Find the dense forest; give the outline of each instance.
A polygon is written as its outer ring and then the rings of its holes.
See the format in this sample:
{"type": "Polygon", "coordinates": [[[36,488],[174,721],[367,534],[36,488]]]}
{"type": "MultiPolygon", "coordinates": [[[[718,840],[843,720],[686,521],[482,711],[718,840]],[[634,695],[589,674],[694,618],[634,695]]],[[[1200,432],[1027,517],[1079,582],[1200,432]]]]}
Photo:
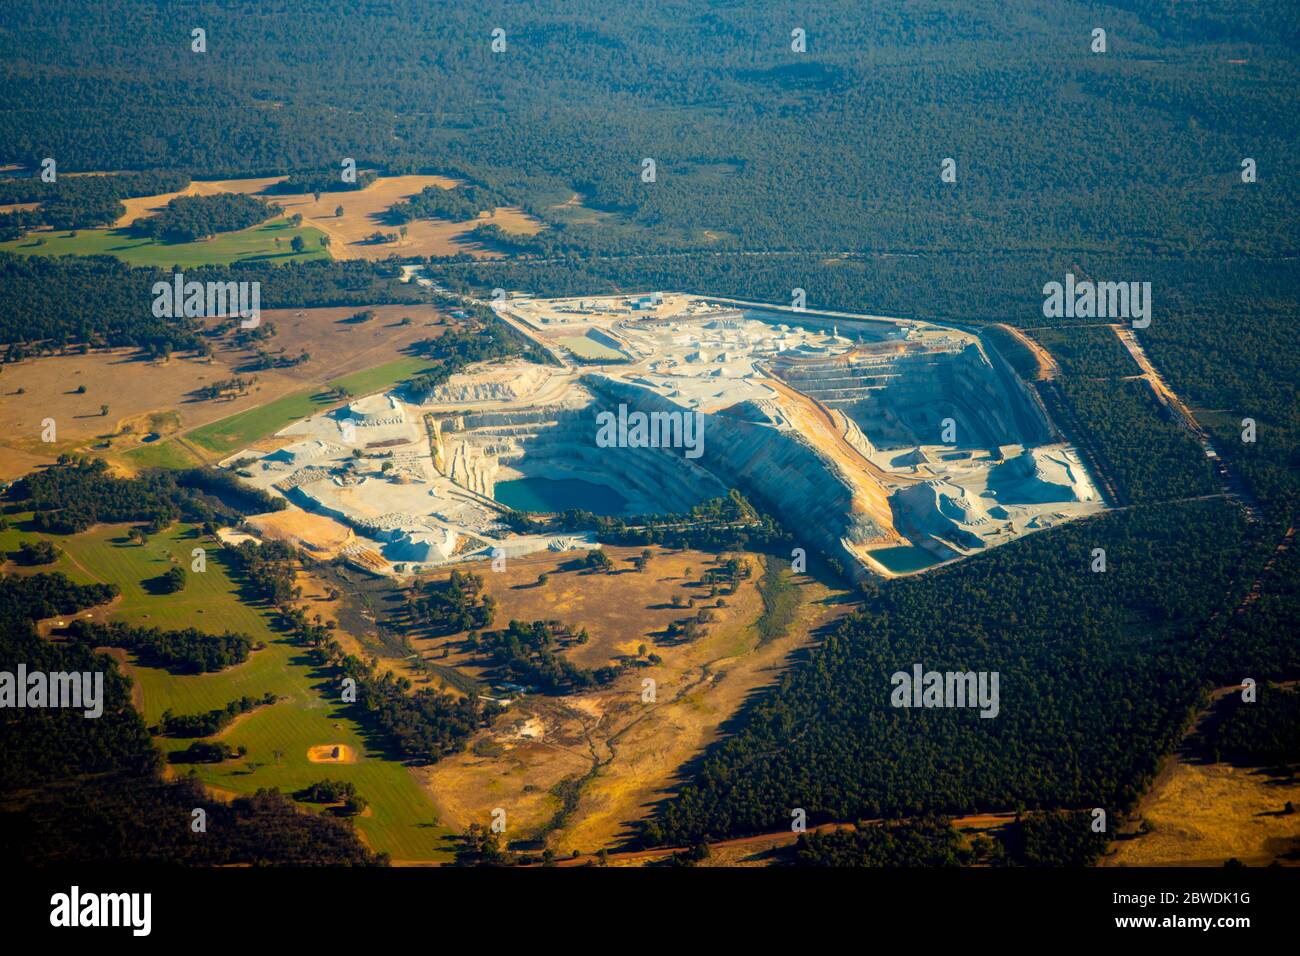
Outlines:
{"type": "Polygon", "coordinates": [[[1159,756],[1177,740],[1205,685],[1204,664],[1224,625],[1216,609],[1242,597],[1241,571],[1258,569],[1266,555],[1235,506],[1214,500],[1146,507],[1075,523],[925,575],[886,583],[771,694],[749,708],[739,732],[711,750],[693,779],[647,828],[647,841],[687,845],[705,837],[772,830],[787,824],[791,807],[804,807],[810,823],[920,814],[1047,808],[1128,807],[1150,782],[1159,756]],[[918,662],[931,669],[1000,672],[1002,710],[993,720],[967,709],[900,710],[890,706],[890,675],[918,662]],[[1108,568],[1103,574],[1088,570],[1092,547],[1106,548],[1108,568]],[[1214,541],[1214,548],[1190,548],[1188,541],[1214,541]]]}
{"type": "Polygon", "coordinates": [[[678,0],[652,5],[581,0],[520,5],[499,0],[459,8],[407,0],[371,3],[342,18],[327,0],[236,9],[209,2],[198,9],[210,37],[207,53],[191,52],[189,28],[167,4],[144,6],[125,0],[77,4],[78,16],[52,19],[38,0],[13,0],[0,35],[0,96],[13,105],[0,122],[6,158],[33,168],[50,155],[67,171],[172,168],[202,177],[320,171],[294,180],[293,188],[341,189],[340,160],[396,172],[428,169],[478,182],[557,220],[549,240],[589,251],[704,246],[810,250],[1125,249],[1183,254],[1190,250],[1282,255],[1297,249],[1296,196],[1283,172],[1297,134],[1295,28],[1286,0],[1241,9],[1135,0],[1107,8],[1108,50],[1100,56],[1089,49],[1094,12],[1069,0],[1033,4],[961,5],[928,0],[877,8],[840,0],[800,12],[774,0],[717,8],[678,0]],[[564,217],[552,210],[576,192],[593,214],[564,217]],[[1243,152],[1258,162],[1258,182],[1241,183],[1243,152]],[[940,161],[957,160],[957,182],[940,183],[940,161]],[[492,52],[492,25],[505,29],[506,50],[492,52]],[[791,49],[795,27],[806,31],[806,52],[791,49]],[[642,180],[643,158],[657,162],[654,181],[642,180]]]}
{"type": "Polygon", "coordinates": [[[18,179],[0,179],[0,205],[39,203],[37,210],[0,215],[0,239],[16,238],[23,231],[42,225],[58,230],[86,228],[111,224],[126,212],[122,199],[181,191],[189,185],[189,176],[174,172],[144,172],[104,175],[64,176],[48,184],[38,177],[18,179]]]}
{"type": "Polygon", "coordinates": [[[384,866],[388,857],[368,850],[347,823],[336,818],[301,812],[289,798],[274,790],[261,790],[250,796],[238,796],[229,803],[208,798],[197,780],[185,778],[171,784],[155,777],[118,774],[86,780],[77,789],[54,788],[16,811],[0,813],[0,850],[8,860],[39,866],[104,864],[220,866],[384,866]],[[206,832],[198,835],[190,830],[196,806],[206,810],[206,832]]]}
{"type": "Polygon", "coordinates": [[[41,620],[59,615],[68,615],[82,608],[108,603],[120,593],[116,584],[76,585],[61,572],[21,575],[0,576],[0,596],[7,614],[19,619],[41,620]]]}
{"type": "Polygon", "coordinates": [[[1205,752],[1214,760],[1230,760],[1246,766],[1285,767],[1300,762],[1300,689],[1266,686],[1259,689],[1259,699],[1250,703],[1244,702],[1238,694],[1226,699],[1227,712],[1203,734],[1200,743],[1205,752]]]}
{"type": "Polygon", "coordinates": [[[359,170],[352,181],[345,181],[342,177],[342,165],[338,168],[325,169],[295,170],[281,182],[272,186],[269,191],[273,193],[291,194],[305,192],[318,193],[355,191],[363,189],[375,181],[376,173],[372,170],[359,170]]]}
{"type": "Polygon", "coordinates": [[[259,707],[273,705],[278,698],[269,692],[260,698],[253,698],[246,695],[222,707],[198,714],[176,714],[166,709],[160,717],[156,732],[163,735],[183,738],[212,736],[230,725],[239,716],[251,712],[259,707]]]}
{"type": "Polygon", "coordinates": [[[877,826],[865,825],[852,829],[840,829],[801,835],[793,852],[795,865],[810,867],[948,867],[968,865],[974,861],[975,853],[961,845],[961,839],[947,818],[937,817],[913,821],[903,821],[877,826]]]}
{"type": "Polygon", "coordinates": [[[483,212],[491,213],[500,205],[504,204],[499,196],[489,189],[473,183],[467,183],[452,189],[446,189],[437,185],[427,187],[409,200],[395,204],[389,211],[389,220],[397,226],[417,219],[443,219],[457,222],[475,219],[483,212]]]}
{"type": "MultiPolygon", "coordinates": [[[[0,252],[0,345],[8,345],[5,361],[46,352],[54,353],[71,346],[133,346],[160,355],[165,347],[178,351],[200,347],[199,326],[195,319],[159,319],[152,314],[152,285],[161,279],[169,281],[172,273],[150,268],[133,268],[113,257],[25,257],[0,252]]],[[[419,302],[420,296],[412,286],[395,282],[399,270],[392,265],[359,261],[318,260],[277,266],[251,261],[224,267],[211,266],[184,270],[186,281],[248,281],[261,283],[261,308],[332,306],[369,306],[385,302],[419,302]]]]}
{"type": "Polygon", "coordinates": [[[967,843],[946,816],[933,816],[881,824],[862,823],[854,827],[813,832],[800,837],[791,854],[794,865],[810,867],[948,867],[978,865],[995,866],[1084,866],[1092,863],[1106,850],[1106,835],[1090,830],[1091,814],[1077,812],[1053,811],[1019,814],[1013,821],[988,835],[980,833],[967,843]]]}
{"type": "Polygon", "coordinates": [[[134,652],[142,664],[167,670],[177,674],[195,674],[215,672],[245,661],[253,648],[253,641],[246,635],[232,633],[210,634],[191,628],[169,631],[117,622],[101,624],[77,619],[69,628],[69,637],[92,648],[100,646],[125,648],[134,652]]]}
{"type": "MultiPolygon", "coordinates": [[[[25,167],[0,182],[0,204],[40,203],[0,218],[0,239],[40,224],[67,229],[112,222],[124,198],[183,188],[190,178],[289,174],[283,192],[363,189],[378,172],[457,175],[467,186],[429,189],[389,212],[393,223],[520,205],[547,225],[529,238],[485,224],[472,235],[511,258],[428,260],[429,275],[455,294],[515,289],[546,296],[671,288],[782,303],[803,287],[809,306],[1031,330],[1061,362],[1060,390],[1132,509],[1058,528],[920,577],[867,587],[865,608],[741,713],[735,734],[709,750],[682,791],[645,830],[646,841],[682,842],[780,827],[799,805],[816,821],[989,809],[1128,807],[1212,684],[1300,675],[1300,547],[1276,548],[1300,516],[1300,214],[1288,167],[1300,129],[1297,21],[1285,0],[1240,7],[1125,0],[1103,8],[1110,49],[1100,56],[1087,47],[1098,11],[1068,0],[987,5],[834,3],[798,12],[772,0],[730,6],[490,0],[474,7],[380,0],[340,17],[326,0],[241,6],[199,3],[211,49],[196,55],[173,4],[73,3],[77,16],[51,18],[40,0],[9,0],[0,32],[0,160],[25,167]],[[1110,330],[1043,316],[1043,285],[1067,274],[1153,283],[1153,322],[1137,336],[1263,510],[1253,525],[1231,501],[1173,502],[1220,490],[1197,444],[1167,418],[1110,330]],[[888,674],[914,662],[1001,672],[1004,701],[997,720],[962,711],[897,711],[887,707],[888,674]],[[48,156],[59,161],[55,184],[31,175],[48,156]],[[493,54],[487,24],[505,28],[507,49],[493,54]],[[1109,570],[1087,571],[1092,548],[1106,548],[1109,570]],[[342,158],[360,166],[356,184],[340,180],[342,158]],[[955,159],[956,182],[939,181],[942,158],[955,159]],[[806,30],[806,53],[791,49],[794,26],[806,30]],[[1245,158],[1258,163],[1258,182],[1242,181],[1245,158]]],[[[111,683],[118,717],[93,731],[49,717],[36,738],[4,723],[5,764],[45,782],[71,770],[106,773],[80,811],[67,792],[0,818],[0,849],[24,846],[27,826],[59,854],[111,859],[138,838],[144,855],[210,862],[371,861],[349,833],[287,818],[283,798],[264,794],[229,807],[234,832],[275,835],[199,852],[169,825],[189,796],[150,777],[156,760],[119,676],[111,683]],[[34,744],[67,744],[66,760],[34,744]]],[[[165,273],[108,259],[0,256],[0,341],[7,361],[74,348],[133,346],[153,355],[204,345],[195,322],[154,318],[148,289],[165,273]]],[[[432,761],[459,748],[490,713],[378,674],[289,607],[292,553],[243,554],[244,572],[323,667],[359,682],[358,714],[398,757],[432,761]]],[[[36,509],[36,527],[66,533],[102,520],[219,522],[238,516],[193,474],[120,483],[85,463],[67,462],[17,483],[10,508],[36,509]]],[[[263,308],[420,301],[390,263],[324,262],[187,269],[186,278],[260,280],[263,308]]],[[[563,514],[553,527],[600,527],[602,540],[725,548],[780,546],[786,533],[735,494],[707,513],[633,520],[563,514]]],[[[806,865],[993,862],[986,848],[962,850],[941,818],[808,837],[799,850],[806,865]]],[[[80,591],[59,574],[0,579],[7,649],[30,638],[28,620],[107,600],[112,589],[80,591]]],[[[1027,865],[1088,863],[1100,849],[1072,814],[1025,813],[1011,831],[1006,859],[1027,865]]],[[[435,368],[407,386],[426,393],[467,362],[521,351],[503,327],[472,306],[481,328],[423,345],[435,368]]],[[[1259,710],[1234,711],[1220,729],[1224,753],[1278,752],[1291,698],[1269,690],[1259,710]]],[[[181,206],[186,231],[240,221],[236,201],[181,206]]],[[[76,642],[41,652],[117,671],[76,642]]],[[[478,611],[429,603],[429,614],[478,611]]]]}
{"type": "Polygon", "coordinates": [[[147,471],[135,478],[122,478],[112,475],[105,460],[62,455],[56,464],[44,470],[31,473],[7,490],[8,510],[31,510],[34,528],[61,534],[80,532],[99,522],[145,522],[145,531],[154,533],[181,519],[203,524],[234,524],[245,514],[284,509],[285,503],[261,491],[243,486],[230,474],[201,468],[182,471],[147,471]]]}
{"type": "Polygon", "coordinates": [[[232,193],[211,195],[180,196],[173,199],[155,215],[141,218],[132,225],[133,230],[143,235],[172,242],[188,242],[212,236],[218,233],[240,230],[253,226],[281,213],[281,207],[245,194],[232,193]]]}
{"type": "Polygon", "coordinates": [[[1062,384],[1063,392],[1101,451],[1103,468],[1114,475],[1124,493],[1124,502],[1149,502],[1212,494],[1218,491],[1209,463],[1195,440],[1171,421],[1160,406],[1150,386],[1142,380],[1121,381],[1070,377],[1062,384]]]}

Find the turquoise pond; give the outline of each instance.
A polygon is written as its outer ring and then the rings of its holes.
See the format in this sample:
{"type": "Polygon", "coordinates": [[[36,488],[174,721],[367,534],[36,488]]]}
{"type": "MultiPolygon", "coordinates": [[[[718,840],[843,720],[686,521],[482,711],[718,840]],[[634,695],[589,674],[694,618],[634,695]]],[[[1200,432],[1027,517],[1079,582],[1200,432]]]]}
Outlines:
{"type": "Polygon", "coordinates": [[[557,512],[569,509],[580,509],[603,515],[615,516],[623,514],[627,506],[627,500],[612,488],[579,479],[554,479],[528,477],[495,484],[494,496],[497,501],[517,511],[532,512],[557,512]]]}
{"type": "Polygon", "coordinates": [[[903,545],[879,549],[869,552],[871,557],[893,573],[900,574],[922,570],[938,563],[939,559],[929,552],[916,546],[903,545]]]}

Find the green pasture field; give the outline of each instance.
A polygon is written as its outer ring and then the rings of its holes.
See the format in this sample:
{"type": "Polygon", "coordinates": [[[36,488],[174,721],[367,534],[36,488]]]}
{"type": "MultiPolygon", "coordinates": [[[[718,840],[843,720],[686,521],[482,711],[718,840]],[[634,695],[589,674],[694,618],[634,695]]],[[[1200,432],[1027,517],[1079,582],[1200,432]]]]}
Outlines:
{"type": "Polygon", "coordinates": [[[388,389],[400,382],[431,369],[427,359],[415,357],[403,357],[372,368],[335,379],[328,383],[331,387],[344,388],[354,395],[363,396],[388,389]]]}
{"type": "MultiPolygon", "coordinates": [[[[193,443],[211,452],[225,454],[233,452],[290,424],[339,403],[333,393],[322,389],[306,389],[288,395],[262,406],[242,412],[197,428],[186,436],[193,443]]],[[[344,388],[354,395],[361,396],[383,390],[424,370],[429,365],[425,359],[406,357],[330,381],[329,388],[344,388]]]]}
{"type": "Polygon", "coordinates": [[[125,453],[121,457],[137,468],[154,468],[185,469],[199,466],[203,463],[178,441],[170,440],[141,445],[125,453]]]}
{"type": "Polygon", "coordinates": [[[301,419],[307,417],[339,401],[329,392],[315,388],[289,394],[262,406],[256,407],[199,427],[185,436],[194,444],[214,453],[229,453],[301,419]]]}
{"type": "Polygon", "coordinates": [[[171,243],[135,234],[129,229],[104,228],[30,233],[18,239],[0,243],[0,250],[25,255],[65,256],[111,255],[135,266],[173,266],[228,265],[234,262],[254,260],[282,263],[330,258],[328,250],[319,243],[324,233],[313,227],[292,227],[286,218],[278,218],[247,229],[221,234],[211,239],[180,243],[171,243]],[[302,253],[294,253],[290,245],[294,236],[301,236],[307,246],[302,253]]]}
{"type": "MultiPolygon", "coordinates": [[[[206,785],[241,794],[274,787],[287,795],[323,778],[351,781],[371,804],[368,813],[356,822],[368,845],[401,860],[450,860],[447,829],[433,826],[434,806],[414,775],[400,763],[379,758],[361,727],[331,702],[324,678],[306,660],[305,651],[271,628],[266,610],[243,603],[215,544],[191,525],[178,525],[149,539],[143,547],[127,541],[127,525],[102,526],[71,536],[39,534],[24,530],[24,516],[12,516],[10,528],[0,533],[0,549],[15,551],[19,541],[45,537],[64,551],[56,564],[31,570],[60,570],[79,583],[114,582],[123,592],[112,613],[114,619],[167,629],[194,627],[207,632],[238,631],[266,644],[244,663],[210,675],[172,675],[161,669],[140,666],[130,655],[127,670],[142,692],[145,723],[153,726],[165,710],[187,714],[212,710],[244,695],[259,696],[269,691],[285,699],[240,718],[217,738],[235,747],[247,747],[247,757],[220,764],[174,765],[181,774],[193,767],[206,785]],[[179,594],[153,595],[141,582],[164,573],[176,561],[189,570],[192,548],[207,548],[207,571],[189,574],[185,588],[179,594]],[[340,743],[351,747],[357,758],[352,764],[312,763],[306,758],[309,746],[340,743]]],[[[164,752],[186,748],[191,739],[154,738],[164,752]]]]}

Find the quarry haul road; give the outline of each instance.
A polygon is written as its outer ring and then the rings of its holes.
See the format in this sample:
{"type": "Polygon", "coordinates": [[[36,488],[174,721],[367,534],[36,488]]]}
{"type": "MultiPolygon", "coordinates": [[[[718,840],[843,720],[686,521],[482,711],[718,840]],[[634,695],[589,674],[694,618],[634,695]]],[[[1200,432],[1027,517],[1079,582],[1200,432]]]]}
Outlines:
{"type": "Polygon", "coordinates": [[[914,484],[925,479],[893,474],[885,471],[875,464],[844,437],[834,416],[823,404],[790,386],[770,372],[762,370],[766,377],[764,381],[797,406],[811,412],[813,421],[820,422],[823,427],[819,429],[830,439],[829,444],[841,453],[835,456],[844,464],[861,468],[877,481],[883,483],[887,482],[907,485],[914,484]]]}
{"type": "Polygon", "coordinates": [[[1041,381],[1049,381],[1055,379],[1060,373],[1059,365],[1049,351],[1031,337],[1023,330],[1004,323],[995,323],[992,327],[1000,329],[1013,337],[1018,342],[1032,353],[1038,361],[1040,372],[1036,380],[1041,381]]]}
{"type": "Polygon", "coordinates": [[[1207,457],[1213,460],[1215,476],[1225,495],[1242,507],[1249,521],[1255,521],[1262,511],[1245,484],[1229,469],[1228,464],[1215,449],[1208,432],[1195,417],[1188,406],[1163,378],[1132,329],[1116,323],[1111,328],[1139,367],[1159,401],[1170,410],[1176,420],[1201,446],[1207,457]]]}

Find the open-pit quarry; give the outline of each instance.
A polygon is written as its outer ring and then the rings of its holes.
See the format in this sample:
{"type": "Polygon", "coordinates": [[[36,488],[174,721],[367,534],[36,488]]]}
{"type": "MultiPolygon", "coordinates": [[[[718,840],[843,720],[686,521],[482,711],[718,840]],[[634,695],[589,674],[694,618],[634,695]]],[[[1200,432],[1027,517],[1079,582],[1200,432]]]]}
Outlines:
{"type": "Polygon", "coordinates": [[[1060,435],[1033,391],[977,332],[915,321],[786,309],[683,294],[539,300],[517,294],[494,304],[498,317],[553,356],[551,366],[516,360],[473,366],[422,395],[400,386],[296,423],[277,434],[283,446],[272,452],[244,450],[224,461],[250,483],[287,499],[291,506],[263,530],[324,555],[341,554],[377,573],[402,575],[449,563],[595,546],[593,534],[515,534],[503,519],[511,506],[540,512],[576,508],[624,516],[678,513],[735,487],[793,531],[800,545],[830,555],[852,576],[915,573],[1106,507],[1075,449],[1060,435]]]}

